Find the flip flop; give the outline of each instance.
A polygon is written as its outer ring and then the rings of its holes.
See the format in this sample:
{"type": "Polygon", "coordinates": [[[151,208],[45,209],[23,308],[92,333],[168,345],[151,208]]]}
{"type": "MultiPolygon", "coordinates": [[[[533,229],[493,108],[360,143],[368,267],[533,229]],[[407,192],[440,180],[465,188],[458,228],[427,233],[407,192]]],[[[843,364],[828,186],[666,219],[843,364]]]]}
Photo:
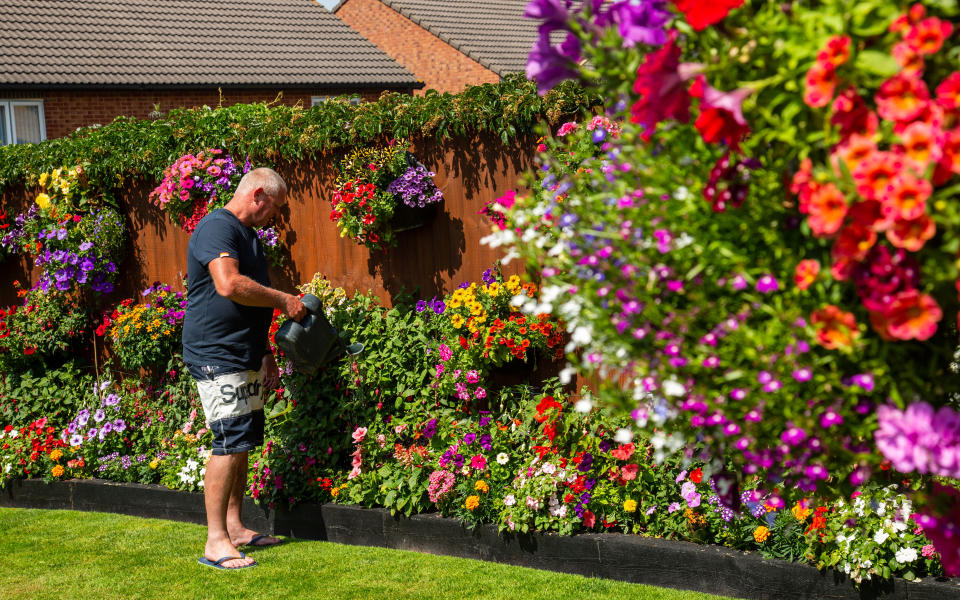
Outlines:
{"type": "Polygon", "coordinates": [[[227,567],[221,564],[229,560],[246,558],[245,554],[241,552],[239,557],[235,556],[225,556],[216,561],[212,561],[204,556],[198,559],[198,563],[205,566],[222,570],[237,570],[257,566],[258,562],[254,562],[248,565],[236,567],[227,567]]]}
{"type": "Polygon", "coordinates": [[[281,544],[285,541],[278,538],[277,542],[270,543],[258,544],[257,541],[264,539],[275,536],[263,534],[259,534],[254,536],[250,541],[244,544],[239,544],[239,546],[254,547],[267,547],[276,546],[281,544]]]}

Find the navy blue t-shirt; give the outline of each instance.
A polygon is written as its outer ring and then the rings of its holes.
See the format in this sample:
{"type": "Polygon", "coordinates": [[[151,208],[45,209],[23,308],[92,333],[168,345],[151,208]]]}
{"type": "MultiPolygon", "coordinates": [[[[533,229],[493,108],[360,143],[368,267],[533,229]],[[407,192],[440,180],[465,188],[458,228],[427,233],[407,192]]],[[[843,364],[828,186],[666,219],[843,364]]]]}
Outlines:
{"type": "Polygon", "coordinates": [[[273,312],[271,308],[240,305],[218,294],[208,268],[210,261],[222,257],[231,257],[239,262],[239,273],[265,286],[270,286],[267,257],[255,231],[243,225],[232,213],[225,209],[216,209],[201,220],[192,235],[188,247],[188,303],[182,335],[184,361],[195,377],[200,374],[199,368],[207,365],[222,367],[219,371],[259,370],[267,346],[268,332],[273,312]]]}

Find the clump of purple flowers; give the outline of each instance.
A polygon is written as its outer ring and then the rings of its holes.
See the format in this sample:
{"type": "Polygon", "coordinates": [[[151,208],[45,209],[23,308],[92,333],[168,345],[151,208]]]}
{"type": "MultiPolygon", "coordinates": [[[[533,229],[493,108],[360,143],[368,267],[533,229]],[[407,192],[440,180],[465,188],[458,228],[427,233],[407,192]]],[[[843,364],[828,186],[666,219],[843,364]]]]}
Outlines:
{"type": "Polygon", "coordinates": [[[960,478],[960,414],[948,405],[935,409],[925,402],[915,402],[902,411],[892,406],[881,406],[877,408],[878,428],[874,434],[878,450],[900,471],[906,473],[914,471],[952,478],[960,478]]]}
{"type": "Polygon", "coordinates": [[[258,228],[256,231],[258,237],[264,246],[270,248],[274,248],[278,245],[279,241],[278,235],[274,227],[267,227],[265,228],[258,228]]]}
{"type": "Polygon", "coordinates": [[[443,199],[442,193],[436,186],[432,178],[436,173],[427,170],[423,165],[414,165],[407,168],[405,172],[388,186],[387,192],[400,195],[404,204],[412,208],[422,208],[429,204],[438,203],[443,199]]]}

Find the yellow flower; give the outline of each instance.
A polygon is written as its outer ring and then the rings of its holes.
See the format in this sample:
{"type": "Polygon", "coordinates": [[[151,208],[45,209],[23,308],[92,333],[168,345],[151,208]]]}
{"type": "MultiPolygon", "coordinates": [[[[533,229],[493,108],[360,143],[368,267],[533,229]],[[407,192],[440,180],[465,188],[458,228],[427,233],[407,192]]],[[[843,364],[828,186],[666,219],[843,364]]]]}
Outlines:
{"type": "Polygon", "coordinates": [[[811,509],[806,507],[800,500],[795,505],[791,510],[792,514],[793,514],[797,521],[804,521],[812,513],[811,509]]]}
{"type": "Polygon", "coordinates": [[[479,496],[473,495],[467,498],[464,506],[469,510],[473,511],[479,504],[479,496]]]}
{"type": "Polygon", "coordinates": [[[478,480],[475,484],[475,490],[482,491],[480,492],[487,493],[489,490],[489,485],[483,480],[478,480]]]}
{"type": "Polygon", "coordinates": [[[455,328],[459,328],[463,326],[464,320],[462,316],[458,314],[453,314],[450,319],[452,324],[455,328]]]}
{"type": "Polygon", "coordinates": [[[159,460],[155,458],[156,459],[151,460],[149,464],[149,466],[153,471],[157,468],[159,464],[159,460]]]}
{"type": "Polygon", "coordinates": [[[63,455],[62,451],[59,449],[54,449],[50,454],[50,458],[55,461],[59,460],[63,455]]]}
{"type": "Polygon", "coordinates": [[[765,542],[768,538],[770,534],[770,530],[765,526],[758,526],[755,530],[753,534],[754,539],[757,543],[761,543],[765,542]]]}
{"type": "Polygon", "coordinates": [[[492,297],[496,297],[501,290],[499,282],[492,282],[488,287],[488,294],[492,297]]]}
{"type": "Polygon", "coordinates": [[[58,464],[54,466],[51,472],[51,474],[55,477],[62,477],[65,471],[64,467],[58,464]]]}
{"type": "Polygon", "coordinates": [[[637,507],[637,502],[632,499],[628,499],[623,502],[623,507],[625,511],[631,513],[636,511],[637,507]]]}
{"type": "Polygon", "coordinates": [[[340,492],[340,488],[333,488],[330,492],[332,497],[336,497],[338,496],[340,492]]]}
{"type": "Polygon", "coordinates": [[[460,299],[456,297],[452,297],[450,301],[447,305],[447,308],[451,309],[455,309],[461,307],[462,303],[460,299]]]}
{"type": "Polygon", "coordinates": [[[39,184],[41,187],[45,187],[48,179],[49,178],[49,174],[45,172],[46,173],[42,173],[39,177],[39,184]]]}
{"type": "Polygon", "coordinates": [[[46,193],[41,193],[37,195],[35,200],[36,204],[43,210],[47,210],[51,207],[50,198],[46,193]]]}

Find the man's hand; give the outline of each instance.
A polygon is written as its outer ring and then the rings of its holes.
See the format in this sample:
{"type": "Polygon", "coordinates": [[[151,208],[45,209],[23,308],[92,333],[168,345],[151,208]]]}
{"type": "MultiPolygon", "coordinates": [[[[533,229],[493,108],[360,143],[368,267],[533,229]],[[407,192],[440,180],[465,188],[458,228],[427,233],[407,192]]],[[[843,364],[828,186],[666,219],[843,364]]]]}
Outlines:
{"type": "Polygon", "coordinates": [[[274,356],[271,352],[267,352],[263,357],[262,362],[264,393],[266,395],[267,390],[271,390],[276,389],[280,382],[279,375],[279,370],[275,360],[274,356]]]}
{"type": "Polygon", "coordinates": [[[305,306],[297,296],[287,294],[283,300],[281,311],[288,317],[298,321],[305,316],[307,311],[305,306]]]}

